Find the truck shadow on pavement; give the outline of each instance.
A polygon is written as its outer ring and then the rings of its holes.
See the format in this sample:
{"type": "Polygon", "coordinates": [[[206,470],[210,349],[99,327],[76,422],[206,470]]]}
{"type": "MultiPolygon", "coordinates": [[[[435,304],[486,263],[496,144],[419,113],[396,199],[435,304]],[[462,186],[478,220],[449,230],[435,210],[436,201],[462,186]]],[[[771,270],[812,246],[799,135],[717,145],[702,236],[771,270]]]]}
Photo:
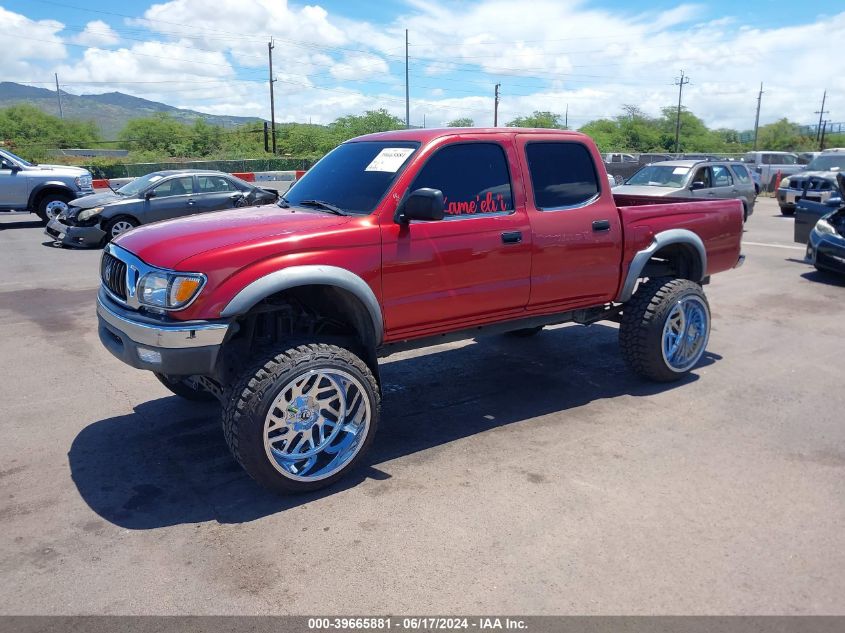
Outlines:
{"type": "Polygon", "coordinates": [[[801,277],[812,282],[841,287],[845,287],[845,275],[839,275],[833,272],[814,270],[802,273],[801,277]]]}
{"type": "MultiPolygon", "coordinates": [[[[312,494],[283,497],[264,491],[243,472],[230,455],[221,434],[218,405],[190,403],[173,396],[138,404],[134,413],[95,422],[79,432],[69,451],[71,475],[83,499],[102,518],[127,529],[147,529],[213,520],[222,523],[247,522],[352,488],[366,479],[391,479],[377,465],[486,431],[549,414],[564,413],[594,401],[627,395],[641,397],[681,387],[699,379],[695,372],[676,384],[647,383],[627,370],[618,352],[616,327],[595,324],[588,329],[577,327],[554,328],[529,339],[490,337],[458,347],[438,348],[384,363],[380,368],[384,394],[380,429],[362,468],[334,486],[312,494]]],[[[618,424],[636,424],[622,401],[618,415],[618,424]]],[[[707,352],[698,368],[714,363],[722,357],[707,352]]],[[[566,417],[561,419],[558,429],[562,439],[567,435],[566,417]]]]}

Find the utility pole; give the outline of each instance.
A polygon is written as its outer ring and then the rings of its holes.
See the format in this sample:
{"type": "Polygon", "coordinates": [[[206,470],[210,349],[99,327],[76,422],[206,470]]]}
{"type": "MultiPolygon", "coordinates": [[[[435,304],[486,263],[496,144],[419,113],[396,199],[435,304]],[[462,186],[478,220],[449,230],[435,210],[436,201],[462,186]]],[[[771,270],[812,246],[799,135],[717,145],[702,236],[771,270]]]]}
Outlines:
{"type": "Polygon", "coordinates": [[[57,94],[58,106],[60,118],[64,119],[63,118],[63,112],[59,85],[57,73],[55,73],[56,90],[57,94]]]}
{"type": "Polygon", "coordinates": [[[755,119],[754,134],[753,149],[757,151],[757,146],[759,123],[759,118],[761,106],[761,101],[763,93],[763,83],[761,82],[760,86],[760,90],[758,94],[757,106],[755,119]]]}
{"type": "Polygon", "coordinates": [[[682,97],[682,90],[684,85],[689,83],[689,78],[684,76],[684,72],[682,69],[681,72],[680,79],[676,79],[675,83],[679,86],[679,96],[677,114],[675,144],[675,154],[680,153],[679,148],[680,120],[682,97]]]}
{"type": "Polygon", "coordinates": [[[493,126],[496,127],[498,126],[498,108],[500,99],[499,96],[500,83],[496,83],[494,90],[494,117],[493,126]]]}
{"type": "Polygon", "coordinates": [[[565,115],[565,129],[567,130],[569,129],[568,124],[568,103],[566,104],[565,115]]]}
{"type": "Polygon", "coordinates": [[[272,53],[274,46],[272,37],[268,44],[269,68],[270,103],[271,109],[271,134],[272,152],[275,156],[277,148],[276,139],[275,117],[274,94],[274,84],[275,80],[273,77],[273,62],[272,53]]]}
{"type": "Polygon", "coordinates": [[[824,150],[826,127],[829,121],[824,120],[822,124],[820,140],[819,151],[824,151],[824,150]]]}
{"type": "Polygon", "coordinates": [[[816,111],[815,113],[819,114],[819,122],[817,130],[817,135],[816,140],[820,139],[822,131],[822,126],[823,116],[829,113],[824,109],[826,100],[826,89],[824,92],[821,106],[820,111],[816,111]]]}
{"type": "Polygon", "coordinates": [[[409,103],[409,67],[408,46],[409,48],[408,39],[408,28],[405,31],[405,79],[406,113],[406,128],[410,128],[409,103]]]}
{"type": "Polygon", "coordinates": [[[269,145],[269,126],[267,121],[263,121],[263,129],[264,151],[268,154],[270,150],[269,145]]]}

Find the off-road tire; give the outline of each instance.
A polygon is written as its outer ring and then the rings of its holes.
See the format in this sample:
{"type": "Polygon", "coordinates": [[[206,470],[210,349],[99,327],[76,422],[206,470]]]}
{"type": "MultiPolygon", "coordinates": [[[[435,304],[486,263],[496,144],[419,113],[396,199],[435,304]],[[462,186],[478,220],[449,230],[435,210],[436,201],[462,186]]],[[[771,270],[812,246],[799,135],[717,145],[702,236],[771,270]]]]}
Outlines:
{"type": "Polygon", "coordinates": [[[689,373],[691,368],[680,372],[670,367],[664,359],[662,350],[664,325],[669,312],[677,301],[689,294],[697,295],[707,308],[708,316],[707,323],[709,328],[709,305],[700,284],[689,280],[662,277],[651,279],[640,285],[633,297],[623,306],[623,312],[619,330],[619,339],[621,354],[627,365],[636,373],[651,380],[661,382],[670,382],[679,380],[689,373]]]}
{"type": "Polygon", "coordinates": [[[40,218],[42,222],[46,225],[50,219],[47,213],[47,206],[52,202],[60,201],[68,204],[72,199],[69,195],[56,193],[51,193],[46,195],[45,195],[39,200],[36,211],[36,215],[40,218]]]}
{"type": "Polygon", "coordinates": [[[196,388],[182,381],[183,379],[176,380],[170,378],[166,375],[154,372],[155,377],[161,382],[161,384],[174,394],[187,400],[199,402],[208,402],[215,401],[216,397],[211,393],[202,387],[196,388]]]}
{"type": "Polygon", "coordinates": [[[366,363],[350,351],[335,345],[312,343],[270,353],[245,371],[224,399],[222,422],[225,439],[234,458],[257,483],[274,492],[284,494],[309,492],[329,486],[356,468],[372,443],[377,430],[380,413],[380,393],[376,379],[366,363]],[[332,368],[341,370],[351,375],[364,386],[364,395],[368,398],[371,414],[367,435],[356,455],[336,473],[315,481],[298,481],[285,476],[271,464],[264,447],[264,430],[265,418],[279,391],[292,379],[306,371],[319,368],[332,368]]]}

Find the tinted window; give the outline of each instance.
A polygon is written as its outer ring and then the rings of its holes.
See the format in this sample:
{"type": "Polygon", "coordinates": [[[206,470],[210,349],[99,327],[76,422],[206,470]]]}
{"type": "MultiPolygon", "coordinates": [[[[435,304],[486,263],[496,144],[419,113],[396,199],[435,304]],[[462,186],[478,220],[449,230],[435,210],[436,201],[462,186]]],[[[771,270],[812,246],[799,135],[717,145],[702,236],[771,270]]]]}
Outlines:
{"type": "Polygon", "coordinates": [[[694,176],[692,182],[700,182],[704,183],[704,188],[712,188],[711,172],[709,167],[702,167],[697,170],[694,176]]]}
{"type": "Polygon", "coordinates": [[[582,204],[596,196],[600,190],[592,158],[586,147],[579,143],[571,142],[552,142],[550,143],[529,143],[526,147],[526,152],[534,194],[535,207],[539,209],[552,209],[582,204]]]}
{"type": "Polygon", "coordinates": [[[733,184],[733,180],[727,167],[720,165],[712,165],[713,183],[713,187],[719,187],[730,186],[733,184]]]}
{"type": "Polygon", "coordinates": [[[745,167],[741,165],[733,164],[731,167],[737,178],[741,183],[747,183],[750,181],[750,177],[745,167]]]}
{"type": "Polygon", "coordinates": [[[193,176],[174,178],[167,181],[158,186],[154,190],[157,197],[165,197],[190,194],[193,193],[193,176]]]}
{"type": "Polygon", "coordinates": [[[284,196],[284,201],[297,206],[302,200],[319,200],[327,202],[348,212],[359,214],[368,214],[373,212],[391,184],[407,163],[418,146],[416,142],[396,141],[366,141],[344,143],[333,150],[314,165],[284,196]]]}
{"type": "Polygon", "coordinates": [[[446,146],[435,153],[421,169],[410,188],[410,192],[420,188],[434,188],[443,192],[447,216],[484,214],[513,210],[511,186],[505,153],[500,145],[491,143],[464,143],[446,146]]]}
{"type": "Polygon", "coordinates": [[[224,177],[218,176],[198,176],[199,193],[232,192],[238,191],[234,184],[224,177]]]}

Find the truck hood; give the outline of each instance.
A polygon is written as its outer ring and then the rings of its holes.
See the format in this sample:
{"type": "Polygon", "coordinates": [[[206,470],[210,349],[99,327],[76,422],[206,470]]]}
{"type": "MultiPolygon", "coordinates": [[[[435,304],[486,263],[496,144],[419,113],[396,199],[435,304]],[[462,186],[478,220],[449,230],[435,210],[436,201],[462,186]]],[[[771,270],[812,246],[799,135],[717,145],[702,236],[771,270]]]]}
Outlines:
{"type": "Polygon", "coordinates": [[[661,197],[667,197],[680,194],[679,197],[688,197],[689,191],[682,188],[665,187],[642,185],[620,185],[612,188],[612,193],[617,194],[638,196],[661,197]],[[683,195],[686,190],[687,196],[683,195]]]}
{"type": "Polygon", "coordinates": [[[329,228],[349,222],[353,217],[337,216],[310,209],[292,208],[286,209],[275,206],[235,208],[231,210],[207,213],[141,226],[118,237],[113,243],[131,252],[148,264],[164,268],[176,268],[179,263],[188,258],[212,250],[221,249],[249,242],[267,242],[293,235],[304,235],[322,232],[329,228]]]}
{"type": "Polygon", "coordinates": [[[48,172],[57,175],[66,175],[74,177],[85,175],[90,175],[89,171],[83,168],[65,165],[49,165],[39,164],[30,167],[26,167],[24,171],[28,173],[35,172],[48,172]]]}
{"type": "Polygon", "coordinates": [[[791,174],[791,176],[800,177],[814,177],[828,179],[835,182],[838,171],[836,171],[802,171],[795,174],[791,174]]]}

